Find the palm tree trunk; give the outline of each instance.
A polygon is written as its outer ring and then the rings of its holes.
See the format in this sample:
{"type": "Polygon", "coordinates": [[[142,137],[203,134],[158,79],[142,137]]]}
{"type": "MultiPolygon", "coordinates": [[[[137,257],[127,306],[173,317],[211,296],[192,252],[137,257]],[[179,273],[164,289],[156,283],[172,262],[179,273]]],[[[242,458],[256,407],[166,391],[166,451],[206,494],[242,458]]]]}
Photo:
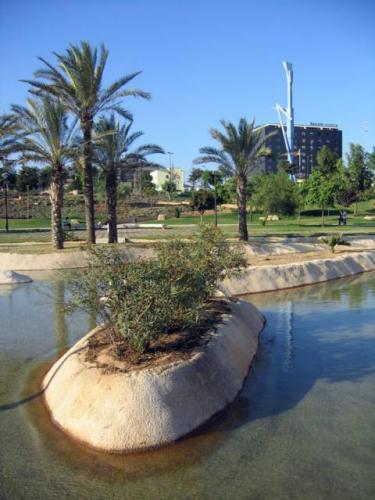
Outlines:
{"type": "Polygon", "coordinates": [[[118,239],[117,228],[117,174],[116,169],[110,169],[106,177],[106,197],[108,220],[108,243],[117,243],[118,239]]]}
{"type": "Polygon", "coordinates": [[[59,249],[63,249],[64,243],[64,237],[62,225],[63,188],[63,172],[62,165],[60,164],[53,166],[50,189],[51,211],[51,235],[54,248],[59,249]]]}
{"type": "Polygon", "coordinates": [[[237,182],[236,189],[238,210],[239,224],[239,240],[248,241],[248,235],[246,215],[246,209],[247,187],[247,177],[244,175],[239,175],[237,178],[237,182]]]}
{"type": "Polygon", "coordinates": [[[92,127],[92,121],[88,119],[81,123],[84,141],[83,150],[83,182],[85,206],[85,213],[87,237],[87,241],[92,244],[95,244],[96,240],[95,235],[95,211],[94,198],[93,183],[92,160],[92,141],[91,137],[92,127]]]}

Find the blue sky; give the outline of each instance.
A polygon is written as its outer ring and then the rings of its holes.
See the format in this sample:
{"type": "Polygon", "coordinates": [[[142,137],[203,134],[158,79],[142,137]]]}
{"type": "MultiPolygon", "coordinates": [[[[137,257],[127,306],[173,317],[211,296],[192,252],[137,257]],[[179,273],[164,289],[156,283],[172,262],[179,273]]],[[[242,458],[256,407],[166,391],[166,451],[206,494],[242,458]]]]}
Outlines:
{"type": "MultiPolygon", "coordinates": [[[[106,78],[108,83],[122,75],[137,70],[144,71],[136,81],[137,86],[151,92],[153,97],[150,102],[128,98],[125,102],[136,118],[134,128],[145,131],[144,141],[157,143],[173,153],[174,164],[189,170],[201,146],[212,144],[208,128],[218,126],[221,118],[237,122],[241,116],[263,123],[276,121],[274,103],[286,104],[286,87],[282,61],[290,60],[294,67],[294,102],[296,123],[322,122],[338,124],[343,131],[344,151],[350,142],[362,143],[369,151],[375,144],[375,0],[264,0],[201,1],[137,0],[0,0],[0,53],[3,69],[0,80],[0,112],[6,112],[11,103],[23,103],[27,95],[27,86],[17,80],[30,77],[39,66],[37,55],[53,61],[52,51],[62,52],[70,43],[86,40],[95,45],[104,43],[109,50],[106,78]]],[[[162,157],[159,162],[167,164],[169,159],[162,157]]]]}

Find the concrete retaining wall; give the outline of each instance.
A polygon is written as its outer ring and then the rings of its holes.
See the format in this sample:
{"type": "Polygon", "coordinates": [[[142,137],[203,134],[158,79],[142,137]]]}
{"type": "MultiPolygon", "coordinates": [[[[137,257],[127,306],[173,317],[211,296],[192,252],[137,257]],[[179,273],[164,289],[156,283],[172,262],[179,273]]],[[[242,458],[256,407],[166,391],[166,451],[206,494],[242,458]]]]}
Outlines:
{"type": "Polygon", "coordinates": [[[317,283],[335,279],[360,273],[373,270],[375,269],[375,252],[367,251],[343,256],[334,257],[330,259],[319,259],[310,261],[279,265],[253,266],[248,267],[238,278],[225,279],[220,285],[220,290],[226,294],[231,295],[237,295],[275,290],[289,288],[317,283]]]}
{"type": "MultiPolygon", "coordinates": [[[[87,267],[87,253],[84,251],[67,251],[59,253],[33,254],[11,253],[0,252],[0,271],[12,270],[16,271],[47,270],[70,269],[87,267]]],[[[155,253],[152,248],[131,247],[124,249],[124,255],[131,259],[139,257],[146,258],[152,257],[155,253]]]]}

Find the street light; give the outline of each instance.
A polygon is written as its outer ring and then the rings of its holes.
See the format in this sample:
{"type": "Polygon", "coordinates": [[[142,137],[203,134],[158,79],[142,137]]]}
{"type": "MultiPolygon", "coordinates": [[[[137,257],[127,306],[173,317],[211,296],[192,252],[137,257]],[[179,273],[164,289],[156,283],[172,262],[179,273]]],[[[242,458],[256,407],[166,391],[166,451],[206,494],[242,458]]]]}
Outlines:
{"type": "Polygon", "coordinates": [[[8,175],[6,167],[6,162],[4,158],[2,158],[3,168],[2,178],[4,182],[4,191],[5,211],[5,231],[9,233],[9,226],[8,205],[8,175]]]}
{"type": "Polygon", "coordinates": [[[205,172],[208,172],[211,176],[212,174],[213,182],[209,182],[210,178],[208,178],[208,185],[213,184],[214,190],[214,218],[215,216],[214,223],[215,227],[219,226],[218,225],[218,221],[217,204],[217,171],[211,171],[209,170],[205,172]]]}
{"type": "MultiPolygon", "coordinates": [[[[168,151],[166,152],[169,156],[169,177],[168,184],[170,188],[170,192],[172,189],[172,184],[174,180],[173,177],[172,159],[173,152],[168,151]]],[[[169,191],[169,199],[171,195],[171,194],[169,191]]]]}
{"type": "Polygon", "coordinates": [[[214,189],[214,206],[215,222],[215,226],[217,229],[218,223],[217,204],[217,194],[216,175],[216,171],[213,171],[214,189]]]}
{"type": "Polygon", "coordinates": [[[174,153],[169,151],[165,152],[169,155],[169,167],[170,171],[172,167],[172,163],[171,158],[174,153]]]}

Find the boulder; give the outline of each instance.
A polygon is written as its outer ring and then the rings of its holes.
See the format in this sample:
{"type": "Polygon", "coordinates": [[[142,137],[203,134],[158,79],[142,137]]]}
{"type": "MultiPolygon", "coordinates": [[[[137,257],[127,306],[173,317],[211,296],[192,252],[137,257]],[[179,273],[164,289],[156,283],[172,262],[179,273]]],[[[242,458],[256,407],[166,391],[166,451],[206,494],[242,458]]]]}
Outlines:
{"type": "Polygon", "coordinates": [[[0,269],[0,285],[5,284],[15,284],[28,283],[33,281],[32,278],[26,275],[20,274],[16,272],[8,270],[6,271],[1,271],[0,269]]]}

